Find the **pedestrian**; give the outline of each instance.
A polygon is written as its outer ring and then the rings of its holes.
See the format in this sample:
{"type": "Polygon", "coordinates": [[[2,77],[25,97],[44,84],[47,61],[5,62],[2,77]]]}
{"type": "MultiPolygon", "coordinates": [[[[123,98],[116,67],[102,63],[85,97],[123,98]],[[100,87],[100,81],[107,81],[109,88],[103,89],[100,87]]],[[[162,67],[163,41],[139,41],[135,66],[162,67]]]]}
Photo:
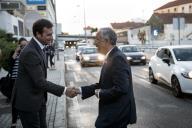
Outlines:
{"type": "Polygon", "coordinates": [[[46,46],[47,60],[47,65],[48,63],[48,59],[50,63],[50,68],[53,68],[54,63],[53,60],[54,55],[55,51],[53,44],[54,43],[50,43],[50,44],[46,46]]]}
{"type": "MultiPolygon", "coordinates": [[[[19,56],[21,52],[21,51],[27,44],[28,43],[26,39],[24,38],[20,38],[18,42],[17,47],[14,52],[13,54],[12,52],[12,54],[9,61],[10,61],[10,68],[9,73],[10,71],[11,82],[12,88],[13,88],[15,81],[17,78],[19,63],[19,56]]],[[[15,107],[14,108],[14,103],[13,101],[11,106],[12,110],[12,121],[11,128],[16,128],[17,119],[18,115],[18,113],[15,107]]]]}
{"type": "Polygon", "coordinates": [[[93,85],[85,86],[80,88],[76,88],[76,93],[80,93],[82,95],[82,99],[85,99],[90,97],[94,95],[99,99],[99,111],[97,119],[95,123],[96,128],[127,128],[127,125],[130,124],[136,123],[136,108],[133,90],[131,69],[129,63],[128,63],[125,55],[117,48],[116,44],[117,36],[115,32],[110,28],[102,28],[97,32],[96,37],[95,44],[98,49],[98,51],[106,56],[106,58],[101,71],[99,83],[91,84],[93,85]]]}
{"type": "Polygon", "coordinates": [[[67,96],[72,97],[76,96],[72,87],[66,87],[52,83],[52,82],[46,80],[47,74],[47,67],[43,50],[44,46],[45,45],[49,44],[52,40],[53,38],[52,33],[53,35],[53,31],[52,29],[53,25],[49,20],[43,19],[38,19],[33,25],[33,35],[34,35],[28,44],[22,51],[20,54],[19,59],[19,65],[18,74],[13,91],[12,101],[16,102],[14,107],[17,109],[23,128],[47,128],[46,123],[46,108],[47,94],[48,92],[53,94],[57,96],[61,96],[62,94],[66,94],[67,96]]]}
{"type": "Polygon", "coordinates": [[[49,46],[50,52],[50,59],[49,57],[50,61],[50,66],[52,69],[54,65],[55,65],[53,61],[54,55],[55,53],[55,49],[52,42],[49,46]]]}
{"type": "Polygon", "coordinates": [[[44,48],[45,58],[47,59],[45,59],[47,67],[48,69],[49,67],[49,63],[48,63],[50,56],[50,51],[48,45],[49,47],[49,43],[47,46],[46,44],[44,48]]]}

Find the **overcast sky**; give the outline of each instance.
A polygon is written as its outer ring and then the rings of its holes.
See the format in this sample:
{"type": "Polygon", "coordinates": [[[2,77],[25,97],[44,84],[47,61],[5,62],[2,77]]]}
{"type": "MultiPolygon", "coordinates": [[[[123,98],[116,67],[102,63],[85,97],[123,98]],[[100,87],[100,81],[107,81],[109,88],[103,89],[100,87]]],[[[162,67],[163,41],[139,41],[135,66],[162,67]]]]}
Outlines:
{"type": "Polygon", "coordinates": [[[153,12],[153,10],[173,0],[56,0],[57,15],[57,19],[58,23],[62,23],[62,30],[63,32],[67,32],[71,34],[78,34],[83,33],[83,27],[85,26],[84,21],[86,21],[86,26],[97,27],[99,28],[104,27],[110,27],[110,23],[131,21],[137,19],[142,19],[146,20],[149,19],[153,12]],[[85,16],[84,14],[85,11],[85,16]]]}

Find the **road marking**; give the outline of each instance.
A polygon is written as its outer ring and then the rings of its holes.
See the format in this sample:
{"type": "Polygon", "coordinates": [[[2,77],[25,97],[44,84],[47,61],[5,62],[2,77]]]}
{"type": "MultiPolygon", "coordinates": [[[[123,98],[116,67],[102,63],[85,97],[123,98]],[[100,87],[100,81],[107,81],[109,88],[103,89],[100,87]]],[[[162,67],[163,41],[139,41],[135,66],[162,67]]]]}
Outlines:
{"type": "Polygon", "coordinates": [[[78,75],[74,72],[73,71],[73,75],[74,77],[76,82],[81,82],[80,76],[78,75]]]}
{"type": "Polygon", "coordinates": [[[148,68],[143,68],[142,70],[146,72],[148,72],[148,68]]]}
{"type": "Polygon", "coordinates": [[[176,108],[174,109],[180,108],[176,105],[170,104],[161,104],[163,105],[158,105],[158,107],[163,108],[172,108],[170,109],[176,108]]]}
{"type": "MultiPolygon", "coordinates": [[[[141,85],[147,88],[151,88],[150,83],[150,82],[144,79],[137,77],[134,79],[138,79],[143,82],[142,83],[142,85],[139,81],[140,84],[138,85],[141,85]]],[[[136,81],[137,81],[137,80],[136,80],[136,81]]]]}
{"type": "MultiPolygon", "coordinates": [[[[77,126],[76,124],[77,127],[75,128],[82,128],[82,123],[83,125],[82,121],[83,123],[82,119],[83,117],[80,111],[80,106],[78,102],[77,97],[73,97],[75,98],[69,99],[72,101],[73,105],[73,107],[72,105],[70,109],[71,109],[70,112],[71,112],[71,116],[75,117],[72,119],[77,118],[75,119],[77,126]],[[72,111],[71,110],[73,110],[74,111],[72,114],[72,111]]],[[[74,87],[74,82],[72,81],[70,81],[70,85],[68,85],[74,87]]]]}

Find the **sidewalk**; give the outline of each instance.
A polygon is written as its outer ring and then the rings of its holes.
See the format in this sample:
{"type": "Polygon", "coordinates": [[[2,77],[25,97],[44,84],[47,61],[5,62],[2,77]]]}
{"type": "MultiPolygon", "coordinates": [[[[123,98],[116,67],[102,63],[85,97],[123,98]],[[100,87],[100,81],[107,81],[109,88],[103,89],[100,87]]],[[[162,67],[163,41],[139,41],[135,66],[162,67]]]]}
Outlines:
{"type": "MultiPolygon", "coordinates": [[[[51,94],[48,95],[47,108],[47,127],[50,128],[65,128],[67,127],[66,108],[66,96],[58,97],[51,94]]],[[[56,60],[55,65],[56,69],[48,69],[48,73],[47,80],[50,81],[51,81],[57,84],[65,86],[65,74],[64,57],[63,52],[61,52],[59,58],[61,60],[56,60]]],[[[10,104],[7,104],[6,101],[6,97],[4,97],[0,92],[0,128],[9,128],[11,123],[11,109],[10,104]]],[[[2,70],[1,72],[0,70],[0,78],[6,75],[6,72],[2,70]]],[[[19,119],[18,123],[18,127],[16,128],[22,128],[20,121],[19,119]]]]}

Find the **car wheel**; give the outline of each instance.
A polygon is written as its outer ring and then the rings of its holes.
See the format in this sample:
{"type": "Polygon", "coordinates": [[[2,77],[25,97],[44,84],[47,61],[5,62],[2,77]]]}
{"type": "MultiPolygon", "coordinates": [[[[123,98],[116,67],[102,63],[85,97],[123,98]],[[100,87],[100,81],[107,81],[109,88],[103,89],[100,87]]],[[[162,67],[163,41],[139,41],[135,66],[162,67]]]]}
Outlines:
{"type": "Polygon", "coordinates": [[[151,68],[149,68],[149,79],[150,83],[157,84],[157,81],[154,76],[153,72],[151,68]]]}
{"type": "Polygon", "coordinates": [[[174,76],[173,78],[172,76],[171,85],[173,89],[173,95],[176,97],[181,97],[182,95],[182,93],[179,81],[177,78],[177,77],[174,76]]]}
{"type": "Polygon", "coordinates": [[[76,60],[79,61],[79,59],[76,55],[76,60]]]}
{"type": "Polygon", "coordinates": [[[143,65],[146,65],[146,62],[143,62],[143,65]]]}

